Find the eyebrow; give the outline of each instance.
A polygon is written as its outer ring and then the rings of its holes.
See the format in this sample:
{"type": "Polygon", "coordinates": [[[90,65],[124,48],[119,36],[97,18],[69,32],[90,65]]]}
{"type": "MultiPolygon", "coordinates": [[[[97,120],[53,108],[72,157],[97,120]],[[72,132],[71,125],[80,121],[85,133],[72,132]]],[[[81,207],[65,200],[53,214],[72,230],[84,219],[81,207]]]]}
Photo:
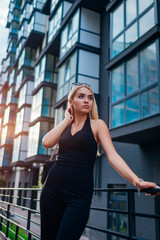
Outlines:
{"type": "Polygon", "coordinates": [[[89,94],[89,95],[82,93],[78,93],[78,95],[83,95],[92,96],[93,98],[93,94],[89,94]]]}

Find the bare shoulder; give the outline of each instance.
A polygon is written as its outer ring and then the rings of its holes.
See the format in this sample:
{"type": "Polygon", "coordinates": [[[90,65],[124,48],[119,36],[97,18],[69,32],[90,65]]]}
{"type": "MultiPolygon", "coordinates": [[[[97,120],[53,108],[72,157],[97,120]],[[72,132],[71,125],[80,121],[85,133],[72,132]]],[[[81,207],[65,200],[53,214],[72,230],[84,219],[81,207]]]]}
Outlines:
{"type": "Polygon", "coordinates": [[[95,128],[99,129],[99,128],[103,129],[108,127],[107,126],[105,122],[103,121],[105,120],[99,119],[91,119],[91,125],[95,128]]]}

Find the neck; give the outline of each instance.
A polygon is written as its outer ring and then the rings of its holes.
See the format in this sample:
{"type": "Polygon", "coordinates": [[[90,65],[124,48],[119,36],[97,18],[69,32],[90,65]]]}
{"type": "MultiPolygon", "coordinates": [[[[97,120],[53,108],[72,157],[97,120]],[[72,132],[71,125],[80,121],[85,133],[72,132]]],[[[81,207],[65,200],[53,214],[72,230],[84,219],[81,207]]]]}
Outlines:
{"type": "Polygon", "coordinates": [[[73,122],[77,124],[81,122],[85,122],[85,121],[87,118],[87,114],[81,114],[75,113],[74,116],[74,121],[73,122]]]}

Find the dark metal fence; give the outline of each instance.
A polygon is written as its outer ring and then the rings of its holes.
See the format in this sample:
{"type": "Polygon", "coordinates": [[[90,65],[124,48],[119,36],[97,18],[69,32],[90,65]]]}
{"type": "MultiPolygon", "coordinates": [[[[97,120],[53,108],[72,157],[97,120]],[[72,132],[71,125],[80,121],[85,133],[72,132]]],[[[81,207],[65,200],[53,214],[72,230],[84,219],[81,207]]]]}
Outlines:
{"type": "MultiPolygon", "coordinates": [[[[34,240],[40,239],[40,216],[39,201],[41,189],[39,188],[0,188],[0,229],[1,233],[3,232],[6,238],[8,237],[11,239],[17,240],[21,239],[34,240]]],[[[156,240],[160,239],[160,215],[159,196],[154,199],[155,203],[154,204],[156,211],[154,211],[154,214],[141,213],[135,211],[135,195],[138,192],[134,189],[112,189],[95,189],[95,193],[106,193],[109,195],[115,193],[119,193],[120,196],[125,194],[126,201],[127,207],[124,211],[116,208],[109,207],[105,208],[91,206],[91,211],[102,213],[106,213],[107,216],[112,213],[117,214],[125,214],[127,217],[127,233],[121,233],[109,227],[108,222],[105,228],[95,226],[94,224],[87,224],[86,229],[90,229],[90,231],[94,231],[106,234],[106,240],[107,239],[118,239],[143,240],[146,238],[141,238],[136,236],[136,217],[141,217],[149,220],[154,218],[155,224],[155,230],[156,240]],[[113,236],[111,237],[107,237],[108,236],[113,236]]],[[[97,240],[101,240],[98,237],[97,240]]],[[[90,239],[89,237],[86,239],[90,239]]]]}

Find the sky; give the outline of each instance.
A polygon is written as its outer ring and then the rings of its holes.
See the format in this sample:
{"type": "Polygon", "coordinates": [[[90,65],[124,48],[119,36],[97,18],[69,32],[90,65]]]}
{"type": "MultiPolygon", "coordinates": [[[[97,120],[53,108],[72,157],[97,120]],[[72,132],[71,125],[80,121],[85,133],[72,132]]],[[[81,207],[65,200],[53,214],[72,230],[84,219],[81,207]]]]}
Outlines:
{"type": "Polygon", "coordinates": [[[8,37],[9,29],[5,28],[7,21],[8,12],[8,8],[10,0],[1,1],[3,0],[1,0],[0,3],[0,73],[1,71],[1,62],[4,57],[6,57],[7,41],[8,37]]]}

